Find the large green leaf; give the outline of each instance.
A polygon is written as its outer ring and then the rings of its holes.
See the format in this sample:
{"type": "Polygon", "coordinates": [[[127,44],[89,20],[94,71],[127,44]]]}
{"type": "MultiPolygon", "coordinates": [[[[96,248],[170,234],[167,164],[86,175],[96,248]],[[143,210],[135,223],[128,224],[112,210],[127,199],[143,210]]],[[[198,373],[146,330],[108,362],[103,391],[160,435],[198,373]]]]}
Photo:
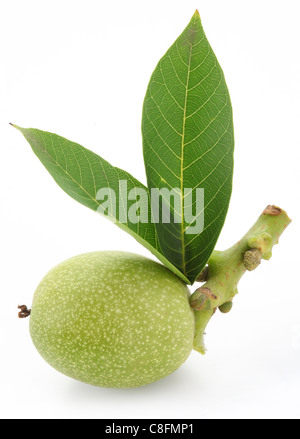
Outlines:
{"type": "Polygon", "coordinates": [[[35,129],[26,129],[13,125],[22,133],[31,146],[34,152],[61,188],[69,195],[77,201],[95,211],[105,214],[121,228],[130,234],[140,243],[153,253],[157,258],[184,281],[190,282],[162,255],[154,224],[150,220],[144,223],[140,222],[134,223],[125,219],[130,208],[128,201],[128,195],[132,189],[135,196],[133,200],[138,200],[137,207],[142,211],[147,211],[150,219],[151,211],[148,201],[139,197],[139,189],[143,189],[148,194],[147,188],[127,172],[113,166],[96,154],[80,145],[55,134],[35,129]],[[113,190],[116,195],[116,210],[110,206],[104,208],[103,202],[107,201],[109,206],[109,198],[98,199],[99,189],[108,188],[113,190]],[[127,182],[126,191],[120,190],[119,181],[127,182]]]}
{"type": "MultiPolygon", "coordinates": [[[[151,78],[144,102],[142,127],[145,164],[149,191],[153,188],[176,188],[180,198],[180,209],[167,199],[163,200],[163,204],[171,209],[171,220],[169,224],[161,221],[156,225],[159,241],[164,255],[192,282],[196,279],[212,252],[224,223],[228,208],[232,185],[234,140],[231,102],[222,70],[207,40],[197,10],[188,26],[159,62],[151,78]],[[202,231],[192,234],[186,233],[190,226],[194,224],[192,220],[186,221],[186,215],[189,202],[187,198],[191,188],[195,194],[197,188],[204,189],[204,209],[195,211],[199,218],[204,211],[204,226],[202,231]]],[[[192,205],[196,210],[196,200],[194,195],[192,205]]]]}

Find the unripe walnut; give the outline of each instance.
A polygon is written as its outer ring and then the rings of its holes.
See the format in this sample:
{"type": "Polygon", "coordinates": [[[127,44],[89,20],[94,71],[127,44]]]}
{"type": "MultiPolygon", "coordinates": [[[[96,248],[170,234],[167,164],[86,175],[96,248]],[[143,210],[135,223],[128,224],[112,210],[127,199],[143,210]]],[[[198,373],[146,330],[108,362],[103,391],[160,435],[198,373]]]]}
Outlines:
{"type": "Polygon", "coordinates": [[[38,287],[34,297],[30,320],[30,331],[35,346],[45,360],[59,371],[73,378],[93,385],[105,387],[136,387],[156,381],[175,371],[187,358],[192,350],[194,333],[194,315],[189,304],[189,289],[176,275],[160,264],[140,256],[121,252],[99,252],[78,256],[64,262],[51,270],[38,287]]]}

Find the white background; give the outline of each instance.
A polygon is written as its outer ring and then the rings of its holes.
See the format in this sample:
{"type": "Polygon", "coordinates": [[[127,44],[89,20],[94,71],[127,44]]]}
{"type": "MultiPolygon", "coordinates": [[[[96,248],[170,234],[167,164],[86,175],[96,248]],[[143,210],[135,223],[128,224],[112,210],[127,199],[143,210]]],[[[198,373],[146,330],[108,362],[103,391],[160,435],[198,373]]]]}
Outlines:
{"type": "Polygon", "coordinates": [[[299,1],[251,0],[143,1],[11,0],[0,2],[0,156],[1,238],[0,399],[0,418],[13,418],[300,418],[300,317],[299,260],[299,126],[300,120],[299,1]],[[208,354],[204,357],[194,352],[180,370],[160,382],[139,389],[119,390],[95,388],[64,377],[45,363],[32,346],[27,321],[17,319],[17,304],[30,305],[36,286],[49,269],[66,258],[89,251],[116,249],[152,256],[129,236],[107,221],[71,199],[56,185],[35,156],[22,135],[9,126],[9,122],[54,132],[90,148],[115,165],[125,169],[145,183],[140,130],[142,103],[149,78],[158,60],[186,26],[197,7],[200,12],[206,33],[224,70],[233,103],[236,141],[234,188],[227,220],[218,244],[220,249],[230,246],[244,234],[267,204],[277,204],[288,212],[293,221],[274,250],[273,258],[242,279],[232,313],[228,315],[216,314],[207,331],[208,354]]]}

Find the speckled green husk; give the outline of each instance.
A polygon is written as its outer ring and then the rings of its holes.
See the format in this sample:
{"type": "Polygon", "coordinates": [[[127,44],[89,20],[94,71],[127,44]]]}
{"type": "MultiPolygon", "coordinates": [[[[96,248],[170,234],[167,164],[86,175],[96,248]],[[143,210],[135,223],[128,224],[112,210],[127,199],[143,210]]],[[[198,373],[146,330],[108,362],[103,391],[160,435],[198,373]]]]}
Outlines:
{"type": "Polygon", "coordinates": [[[98,252],[78,256],[64,262],[50,271],[38,287],[34,297],[30,321],[30,330],[33,341],[38,351],[47,362],[56,369],[66,375],[83,382],[102,387],[137,387],[156,381],[170,374],[183,364],[192,350],[194,333],[194,315],[188,302],[189,291],[185,284],[165,267],[144,257],[122,252],[98,252]]]}

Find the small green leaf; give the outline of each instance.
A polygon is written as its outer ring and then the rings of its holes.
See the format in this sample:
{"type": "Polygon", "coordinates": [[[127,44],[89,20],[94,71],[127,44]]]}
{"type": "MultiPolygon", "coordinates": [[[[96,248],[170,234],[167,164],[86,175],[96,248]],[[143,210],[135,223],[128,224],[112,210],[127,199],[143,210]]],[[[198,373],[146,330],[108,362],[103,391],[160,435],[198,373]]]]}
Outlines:
{"type": "Polygon", "coordinates": [[[229,95],[222,70],[207,40],[197,10],[188,26],[159,62],[151,78],[144,102],[142,127],[145,163],[149,192],[153,188],[162,188],[175,189],[180,198],[180,208],[168,199],[163,200],[163,205],[170,208],[173,221],[168,224],[161,221],[156,225],[159,240],[164,256],[193,283],[203,268],[213,250],[225,220],[231,195],[232,184],[234,143],[232,109],[229,95]],[[200,233],[186,233],[196,221],[187,220],[187,210],[192,205],[194,209],[194,215],[198,217],[204,212],[204,226],[200,233]],[[187,200],[188,195],[204,188],[204,209],[196,210],[196,198],[187,200]]]}
{"type": "MultiPolygon", "coordinates": [[[[120,215],[127,219],[128,209],[128,195],[131,190],[138,197],[138,190],[143,189],[148,195],[147,188],[127,172],[113,166],[96,154],[80,145],[55,134],[35,129],[26,129],[13,125],[22,133],[31,146],[34,152],[60,187],[75,200],[95,211],[102,213],[107,213],[109,218],[116,223],[119,227],[127,232],[150,251],[165,265],[185,282],[190,282],[162,255],[154,224],[150,221],[133,223],[127,220],[120,222],[120,215]],[[102,204],[98,196],[99,190],[105,188],[111,188],[116,195],[116,209],[111,206],[101,211],[102,204]],[[120,181],[127,182],[126,191],[120,190],[120,181]]],[[[148,201],[140,198],[139,209],[147,211],[150,217],[151,211],[148,201]]]]}

